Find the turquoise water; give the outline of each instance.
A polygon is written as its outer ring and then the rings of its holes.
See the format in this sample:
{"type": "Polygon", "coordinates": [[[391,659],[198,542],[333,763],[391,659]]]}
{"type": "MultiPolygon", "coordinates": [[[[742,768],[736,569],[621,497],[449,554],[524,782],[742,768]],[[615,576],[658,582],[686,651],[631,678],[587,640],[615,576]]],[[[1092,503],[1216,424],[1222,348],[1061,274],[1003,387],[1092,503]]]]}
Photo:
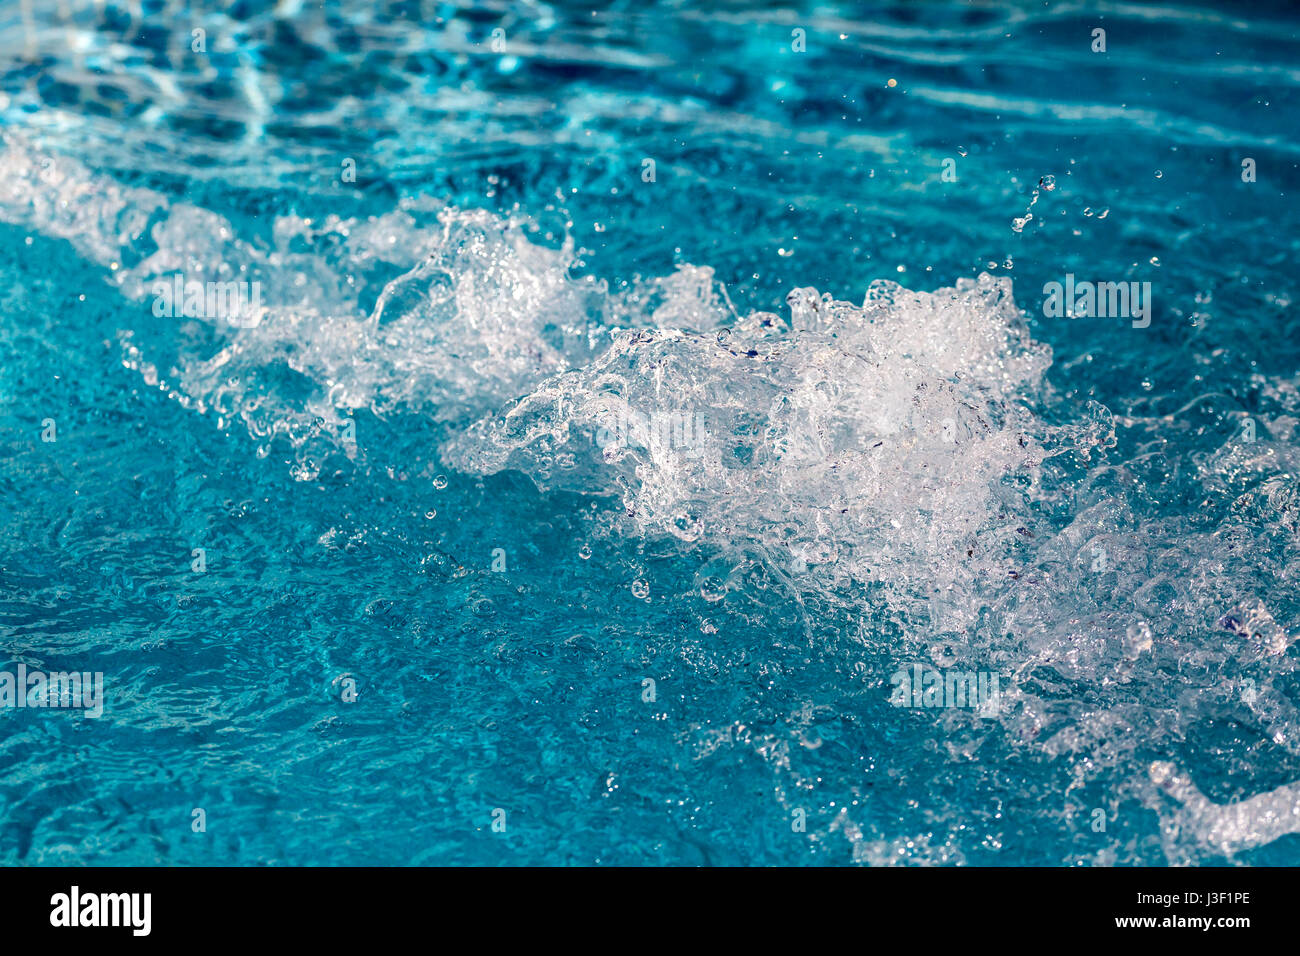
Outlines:
{"type": "Polygon", "coordinates": [[[1295,332],[1300,21],[1286,6],[875,5],[294,3],[66,3],[0,3],[0,431],[0,670],[102,673],[103,710],[0,706],[0,859],[12,864],[1285,864],[1300,851],[1300,685],[1293,637],[1300,622],[1300,341],[1295,332]],[[1120,309],[1048,308],[1050,283],[1119,282],[1134,296],[1120,309]]]}

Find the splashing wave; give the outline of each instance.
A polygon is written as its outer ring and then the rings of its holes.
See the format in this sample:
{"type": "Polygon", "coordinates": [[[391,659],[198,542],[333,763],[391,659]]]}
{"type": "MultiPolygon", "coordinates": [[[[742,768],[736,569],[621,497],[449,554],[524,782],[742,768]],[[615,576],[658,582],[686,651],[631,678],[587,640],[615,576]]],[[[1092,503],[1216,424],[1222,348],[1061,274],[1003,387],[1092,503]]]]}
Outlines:
{"type": "MultiPolygon", "coordinates": [[[[365,469],[380,451],[339,441],[339,427],[353,414],[425,416],[442,423],[440,460],[471,474],[521,469],[540,487],[621,498],[622,507],[601,518],[619,532],[678,541],[701,556],[696,588],[707,602],[725,601],[751,562],[798,600],[851,613],[869,604],[886,609],[899,629],[900,650],[1004,673],[1002,726],[1011,745],[1045,756],[1075,755],[1072,788],[1117,768],[1138,797],[1177,825],[1166,854],[1233,853],[1292,832],[1294,789],[1281,786],[1225,809],[1200,795],[1172,764],[1150,760],[1184,740],[1192,726],[1226,712],[1266,745],[1300,755],[1291,622],[1276,619],[1295,578],[1295,445],[1284,434],[1195,456],[1196,480],[1206,493],[1232,493],[1227,515],[1170,517],[1152,507],[1149,455],[1111,463],[1117,421],[1101,405],[1068,406],[1044,382],[1051,351],[1030,339],[1008,280],[983,275],[928,294],[877,281],[859,306],[802,287],[789,294],[789,316],[737,312],[707,267],[692,267],[618,288],[569,273],[574,251],[530,242],[522,223],[415,199],[368,219],[277,217],[267,235],[241,238],[233,222],[215,212],[123,184],[11,136],[0,156],[0,217],[68,241],[140,309],[140,321],[122,333],[124,360],[150,383],[222,424],[241,422],[265,454],[279,440],[294,449],[294,476],[314,479],[325,460],[343,454],[365,469]],[[236,329],[216,318],[155,321],[147,305],[156,282],[177,273],[201,281],[258,281],[266,312],[255,328],[236,329]]],[[[1294,412],[1294,387],[1268,399],[1294,412]]]]}

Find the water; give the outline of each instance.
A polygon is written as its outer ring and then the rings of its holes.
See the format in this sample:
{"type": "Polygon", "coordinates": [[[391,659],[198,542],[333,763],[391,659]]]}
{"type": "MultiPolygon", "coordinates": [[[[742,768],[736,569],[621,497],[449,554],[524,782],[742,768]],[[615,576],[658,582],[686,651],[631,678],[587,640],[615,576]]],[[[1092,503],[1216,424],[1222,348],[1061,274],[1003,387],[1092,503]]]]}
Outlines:
{"type": "Polygon", "coordinates": [[[362,3],[129,4],[0,4],[0,267],[7,276],[0,328],[0,614],[6,670],[102,672],[103,712],[0,706],[0,860],[28,864],[1286,864],[1300,851],[1300,600],[1300,341],[1296,334],[1298,18],[1285,7],[990,5],[807,6],[362,3]],[[1137,283],[1121,314],[1052,314],[1048,287],[1069,282],[1137,283]]]}

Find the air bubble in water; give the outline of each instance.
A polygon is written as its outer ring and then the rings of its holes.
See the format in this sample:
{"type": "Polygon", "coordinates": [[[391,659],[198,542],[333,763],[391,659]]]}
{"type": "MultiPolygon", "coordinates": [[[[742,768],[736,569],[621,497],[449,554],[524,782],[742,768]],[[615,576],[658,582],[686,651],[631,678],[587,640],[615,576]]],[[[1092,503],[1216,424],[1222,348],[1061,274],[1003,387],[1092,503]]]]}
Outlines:
{"type": "Polygon", "coordinates": [[[714,577],[706,577],[701,581],[700,588],[700,594],[707,601],[711,603],[715,603],[722,600],[726,597],[726,587],[724,582],[714,577]]]}

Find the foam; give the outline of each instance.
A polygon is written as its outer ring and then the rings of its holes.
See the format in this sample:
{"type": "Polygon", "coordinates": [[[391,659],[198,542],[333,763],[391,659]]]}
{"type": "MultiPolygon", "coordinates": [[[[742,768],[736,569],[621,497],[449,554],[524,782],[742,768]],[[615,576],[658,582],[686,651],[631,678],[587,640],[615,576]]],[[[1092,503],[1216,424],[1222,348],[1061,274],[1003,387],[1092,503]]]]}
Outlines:
{"type": "Polygon", "coordinates": [[[1214,804],[1196,787],[1189,776],[1168,761],[1155,761],[1148,770],[1153,783],[1177,805],[1171,819],[1195,841],[1227,856],[1268,843],[1290,834],[1300,833],[1300,784],[1285,785],[1229,804],[1214,804]]]}
{"type": "MultiPolygon", "coordinates": [[[[225,317],[165,320],[143,347],[130,329],[124,338],[124,358],[150,381],[200,411],[217,413],[222,423],[240,419],[267,450],[272,437],[288,439],[302,465],[332,451],[340,427],[352,410],[367,408],[381,415],[398,408],[448,420],[497,406],[538,381],[591,355],[613,305],[599,283],[568,278],[572,248],[551,249],[528,242],[520,224],[479,211],[455,210],[435,201],[405,200],[391,213],[364,219],[276,217],[267,239],[243,239],[227,217],[92,173],[76,161],[44,153],[11,133],[0,156],[0,217],[70,241],[85,258],[110,270],[109,278],[129,300],[150,304],[158,280],[259,282],[265,311],[239,328],[225,317]]],[[[295,471],[299,477],[315,477],[315,467],[295,471]]]]}

